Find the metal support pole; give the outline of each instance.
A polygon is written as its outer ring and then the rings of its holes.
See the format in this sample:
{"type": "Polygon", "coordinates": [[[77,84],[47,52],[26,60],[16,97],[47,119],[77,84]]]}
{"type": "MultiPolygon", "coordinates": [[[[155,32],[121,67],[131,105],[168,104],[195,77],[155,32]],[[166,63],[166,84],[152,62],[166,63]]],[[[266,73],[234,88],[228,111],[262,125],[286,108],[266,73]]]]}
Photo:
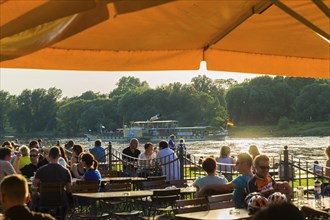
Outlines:
{"type": "Polygon", "coordinates": [[[184,178],[184,154],[183,147],[180,147],[179,149],[179,153],[180,169],[180,180],[183,180],[184,178]]]}
{"type": "Polygon", "coordinates": [[[284,168],[284,179],[285,181],[289,181],[289,160],[288,147],[286,146],[284,146],[284,162],[283,166],[284,164],[283,170],[284,168]]]}
{"type": "Polygon", "coordinates": [[[112,144],[113,143],[109,142],[108,147],[108,158],[109,166],[109,170],[112,170],[112,144]]]}

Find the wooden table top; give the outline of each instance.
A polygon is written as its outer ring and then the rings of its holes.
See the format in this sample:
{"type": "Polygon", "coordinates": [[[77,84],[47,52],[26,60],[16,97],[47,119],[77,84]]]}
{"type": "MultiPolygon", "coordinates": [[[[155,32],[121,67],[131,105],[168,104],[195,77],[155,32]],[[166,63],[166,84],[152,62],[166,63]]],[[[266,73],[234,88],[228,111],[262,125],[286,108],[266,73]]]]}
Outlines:
{"type": "MultiPolygon", "coordinates": [[[[106,192],[86,193],[73,193],[72,195],[77,197],[81,197],[93,199],[103,199],[112,198],[131,197],[143,197],[152,196],[153,194],[153,190],[139,190],[137,191],[126,191],[110,192],[106,192]]],[[[180,188],[180,193],[183,194],[196,192],[196,188],[195,187],[187,188],[180,188]]],[[[163,189],[154,189],[157,190],[165,190],[163,189]]]]}
{"type": "Polygon", "coordinates": [[[126,180],[130,179],[132,182],[143,181],[147,181],[147,178],[139,177],[103,177],[105,178],[101,178],[101,182],[108,182],[112,180],[126,180]]]}
{"type": "Polygon", "coordinates": [[[141,190],[139,191],[126,191],[110,192],[106,192],[88,193],[73,193],[72,195],[77,197],[81,197],[93,199],[106,199],[113,198],[132,197],[130,198],[137,197],[145,197],[154,195],[152,190],[141,190]]]}
{"type": "Polygon", "coordinates": [[[191,213],[179,214],[175,215],[176,218],[181,219],[196,219],[207,220],[212,219],[231,220],[250,219],[253,217],[249,215],[247,210],[245,209],[225,208],[223,209],[218,209],[206,211],[196,212],[191,213]],[[240,213],[236,213],[230,214],[232,209],[236,211],[240,213]]]}

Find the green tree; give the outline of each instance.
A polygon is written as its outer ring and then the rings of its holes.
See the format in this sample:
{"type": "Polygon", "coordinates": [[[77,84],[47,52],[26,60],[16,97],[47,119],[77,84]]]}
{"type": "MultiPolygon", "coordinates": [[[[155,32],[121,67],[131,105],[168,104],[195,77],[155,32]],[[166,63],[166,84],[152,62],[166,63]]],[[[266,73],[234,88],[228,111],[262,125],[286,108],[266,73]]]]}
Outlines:
{"type": "Polygon", "coordinates": [[[111,92],[110,93],[109,97],[112,98],[118,96],[122,96],[126,93],[132,91],[133,91],[138,88],[145,87],[149,88],[148,82],[144,81],[141,82],[139,78],[131,77],[133,76],[129,76],[127,77],[122,77],[116,85],[118,87],[111,92]]]}
{"type": "Polygon", "coordinates": [[[330,93],[330,85],[328,82],[327,84],[323,83],[321,84],[317,83],[313,83],[313,84],[305,86],[301,91],[300,95],[296,98],[296,114],[297,120],[302,121],[321,121],[330,119],[329,113],[330,105],[330,99],[329,101],[330,93]]]}

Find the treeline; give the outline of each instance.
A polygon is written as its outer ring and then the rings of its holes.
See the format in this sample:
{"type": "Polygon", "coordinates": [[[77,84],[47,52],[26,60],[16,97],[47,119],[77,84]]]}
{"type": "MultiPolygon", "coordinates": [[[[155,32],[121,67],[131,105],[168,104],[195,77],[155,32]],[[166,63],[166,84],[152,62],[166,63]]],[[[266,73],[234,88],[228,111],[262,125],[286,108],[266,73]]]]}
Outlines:
{"type": "Polygon", "coordinates": [[[122,77],[118,82],[115,89],[108,94],[101,94],[88,91],[76,97],[62,97],[62,90],[55,88],[45,89],[25,90],[18,96],[11,95],[7,92],[0,90],[0,133],[17,132],[21,133],[40,132],[52,132],[73,135],[88,131],[98,131],[101,125],[107,130],[114,130],[130,123],[130,121],[145,120],[157,114],[161,114],[163,119],[171,119],[179,121],[180,126],[192,126],[203,125],[224,126],[228,119],[233,121],[237,125],[265,125],[276,124],[280,121],[328,121],[330,117],[330,81],[325,79],[278,77],[261,76],[238,84],[234,79],[224,80],[213,80],[205,76],[193,77],[190,84],[175,83],[161,86],[155,89],[150,88],[147,82],[134,77],[122,77]]]}

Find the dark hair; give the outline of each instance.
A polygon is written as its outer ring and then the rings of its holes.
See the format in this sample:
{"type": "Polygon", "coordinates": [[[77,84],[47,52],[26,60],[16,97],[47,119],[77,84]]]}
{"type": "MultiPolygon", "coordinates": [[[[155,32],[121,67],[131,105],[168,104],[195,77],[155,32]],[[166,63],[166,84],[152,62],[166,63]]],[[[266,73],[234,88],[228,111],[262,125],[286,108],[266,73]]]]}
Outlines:
{"type": "Polygon", "coordinates": [[[71,140],[70,140],[66,143],[65,147],[73,147],[74,146],[74,142],[71,140]]]}
{"type": "Polygon", "coordinates": [[[86,152],[87,153],[84,153],[81,159],[82,161],[86,163],[86,165],[90,167],[95,170],[98,168],[98,161],[94,159],[94,155],[90,153],[86,152]]]}
{"type": "Polygon", "coordinates": [[[5,157],[12,154],[12,150],[10,148],[6,147],[2,147],[1,149],[0,147],[0,159],[3,160],[5,159],[5,157]]]}
{"type": "Polygon", "coordinates": [[[254,162],[254,166],[257,167],[260,163],[260,161],[269,161],[269,160],[268,156],[264,155],[259,155],[255,157],[254,162]]]}
{"type": "Polygon", "coordinates": [[[8,146],[12,147],[12,145],[10,141],[5,141],[4,143],[3,141],[2,147],[4,147],[8,146]]]}
{"type": "Polygon", "coordinates": [[[74,151],[77,155],[77,156],[82,152],[84,151],[83,147],[79,144],[78,145],[74,145],[72,149],[72,151],[74,151]]]}
{"type": "Polygon", "coordinates": [[[38,142],[34,140],[30,142],[29,145],[30,150],[32,147],[34,147],[38,148],[39,146],[38,142]],[[38,147],[35,146],[36,144],[37,146],[38,147]]]}
{"type": "Polygon", "coordinates": [[[168,148],[168,142],[165,140],[163,140],[159,142],[159,148],[161,149],[168,148]]]}
{"type": "Polygon", "coordinates": [[[68,160],[65,149],[63,148],[65,147],[59,146],[57,147],[60,149],[60,153],[62,158],[65,159],[66,163],[68,160]]]}
{"type": "Polygon", "coordinates": [[[146,142],[148,143],[145,143],[144,148],[145,150],[151,146],[152,148],[153,146],[154,145],[150,142],[146,142]]]}
{"type": "Polygon", "coordinates": [[[271,220],[279,220],[277,219],[286,220],[301,220],[305,219],[301,211],[294,205],[290,203],[287,202],[285,203],[271,205],[265,209],[260,210],[256,215],[255,214],[254,220],[266,220],[264,219],[271,220]]]}
{"type": "Polygon", "coordinates": [[[238,159],[239,158],[241,159],[241,163],[246,162],[249,167],[253,166],[252,165],[252,157],[247,153],[241,153],[238,155],[238,159]]]}
{"type": "Polygon", "coordinates": [[[55,159],[59,157],[60,155],[60,150],[58,146],[55,146],[51,147],[51,148],[49,152],[49,157],[53,159],[55,159]]]}
{"type": "Polygon", "coordinates": [[[95,146],[101,146],[102,143],[101,140],[96,140],[95,142],[95,146]]]}
{"type": "Polygon", "coordinates": [[[216,169],[216,162],[214,158],[212,157],[208,157],[202,162],[202,166],[203,168],[208,174],[214,172],[216,169]]]}

